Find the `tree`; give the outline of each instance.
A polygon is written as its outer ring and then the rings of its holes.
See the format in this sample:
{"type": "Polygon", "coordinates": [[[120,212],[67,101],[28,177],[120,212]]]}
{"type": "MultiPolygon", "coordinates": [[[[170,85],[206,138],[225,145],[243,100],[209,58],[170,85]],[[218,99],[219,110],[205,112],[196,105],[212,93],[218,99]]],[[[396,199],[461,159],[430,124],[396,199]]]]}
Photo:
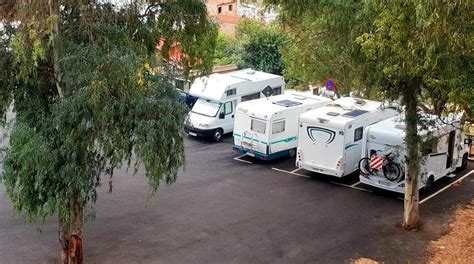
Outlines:
{"type": "MultiPolygon", "coordinates": [[[[150,195],[154,195],[161,183],[171,184],[176,180],[177,170],[184,162],[183,126],[186,109],[173,88],[166,66],[156,61],[155,46],[162,37],[170,44],[180,42],[189,62],[184,64],[188,71],[193,67],[203,72],[211,70],[217,26],[209,21],[204,4],[200,0],[174,1],[145,1],[119,6],[94,0],[72,1],[49,0],[46,5],[40,1],[2,1],[1,14],[9,35],[0,39],[0,64],[4,70],[0,75],[2,112],[14,100],[17,115],[6,155],[2,180],[16,212],[25,214],[30,223],[54,214],[59,216],[59,237],[62,263],[82,263],[82,232],[86,205],[97,200],[97,189],[102,183],[102,175],[109,175],[110,190],[112,190],[113,170],[124,163],[137,169],[143,165],[150,186],[150,195]]],[[[168,53],[166,47],[162,51],[165,57],[168,53]]]]}
{"type": "Polygon", "coordinates": [[[240,67],[250,67],[259,70],[276,74],[283,75],[284,65],[280,50],[282,49],[286,41],[286,36],[274,26],[264,27],[257,21],[245,19],[237,26],[236,38],[242,43],[242,56],[243,63],[240,67]]]}
{"type": "MultiPolygon", "coordinates": [[[[332,51],[337,44],[342,45],[334,55],[336,60],[324,60],[324,65],[318,62],[322,56],[307,57],[307,61],[301,66],[289,64],[297,72],[305,72],[304,66],[314,63],[322,65],[312,68],[315,78],[320,80],[333,69],[337,79],[348,78],[347,82],[366,86],[381,98],[396,99],[400,98],[405,111],[407,156],[404,227],[408,229],[417,229],[419,224],[418,193],[419,139],[416,126],[423,123],[419,115],[420,101],[428,104],[436,113],[441,113],[448,104],[464,109],[470,114],[474,96],[472,92],[473,82],[473,21],[472,5],[463,2],[425,1],[303,1],[297,2],[286,0],[268,0],[267,3],[280,5],[282,9],[282,21],[294,20],[289,25],[289,30],[299,42],[304,40],[304,46],[298,46],[297,51],[307,47],[312,50],[332,51]],[[308,40],[297,37],[299,33],[307,37],[306,32],[317,33],[317,37],[308,40]],[[347,61],[348,68],[340,67],[341,60],[347,61]],[[333,43],[334,39],[342,41],[333,43]]],[[[367,92],[367,88],[356,86],[352,88],[360,90],[367,92]]]]}
{"type": "Polygon", "coordinates": [[[425,123],[420,117],[420,105],[425,98],[432,105],[435,112],[440,114],[448,102],[461,103],[455,98],[449,98],[449,94],[461,94],[472,86],[473,82],[472,77],[472,65],[474,43],[469,43],[469,33],[472,38],[472,32],[467,26],[473,19],[470,5],[466,3],[447,3],[443,1],[403,1],[396,6],[382,3],[376,6],[378,14],[374,22],[375,30],[361,35],[356,40],[365,56],[361,61],[367,65],[367,69],[378,78],[373,78],[373,84],[382,87],[388,96],[395,98],[401,95],[401,101],[405,108],[406,136],[405,140],[407,147],[407,168],[405,182],[405,202],[404,227],[408,229],[417,229],[419,225],[418,196],[418,167],[421,161],[419,156],[420,140],[416,127],[425,123]]]}

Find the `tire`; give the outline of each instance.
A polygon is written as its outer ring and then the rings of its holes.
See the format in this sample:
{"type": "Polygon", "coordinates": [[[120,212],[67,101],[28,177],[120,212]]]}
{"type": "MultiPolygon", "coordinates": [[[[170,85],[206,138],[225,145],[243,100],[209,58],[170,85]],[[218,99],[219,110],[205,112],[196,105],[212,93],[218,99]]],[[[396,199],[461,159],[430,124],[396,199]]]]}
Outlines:
{"type": "Polygon", "coordinates": [[[468,161],[468,155],[469,154],[465,153],[462,158],[462,160],[461,167],[458,169],[462,170],[466,169],[468,161]]]}
{"type": "Polygon", "coordinates": [[[393,182],[399,179],[402,175],[402,171],[401,167],[397,164],[393,162],[389,162],[384,166],[383,167],[383,173],[386,179],[393,182]]]}
{"type": "Polygon", "coordinates": [[[222,139],[223,134],[223,130],[219,128],[215,130],[214,129],[212,136],[213,140],[217,142],[221,141],[222,139]]]}
{"type": "Polygon", "coordinates": [[[365,174],[373,174],[374,171],[373,170],[370,166],[370,158],[362,158],[359,162],[358,166],[360,171],[365,174]]]}
{"type": "Polygon", "coordinates": [[[288,152],[288,156],[291,158],[295,157],[296,153],[296,150],[294,149],[290,149],[288,152]]]}
{"type": "Polygon", "coordinates": [[[432,189],[434,181],[434,177],[432,176],[430,176],[427,181],[425,185],[424,190],[428,192],[429,191],[432,189]]]}

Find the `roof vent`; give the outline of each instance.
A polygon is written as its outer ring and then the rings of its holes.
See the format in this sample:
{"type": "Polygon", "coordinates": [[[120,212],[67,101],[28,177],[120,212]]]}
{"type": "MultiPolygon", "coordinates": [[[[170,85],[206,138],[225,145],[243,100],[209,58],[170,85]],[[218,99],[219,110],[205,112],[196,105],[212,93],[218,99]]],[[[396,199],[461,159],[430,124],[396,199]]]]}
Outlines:
{"type": "Polygon", "coordinates": [[[336,112],[328,112],[327,115],[332,116],[339,116],[340,114],[336,112]]]}
{"type": "Polygon", "coordinates": [[[248,73],[247,74],[251,75],[255,74],[255,70],[250,70],[246,72],[248,73]]]}
{"type": "Polygon", "coordinates": [[[355,103],[359,105],[364,105],[367,103],[362,99],[354,98],[355,103]]]}

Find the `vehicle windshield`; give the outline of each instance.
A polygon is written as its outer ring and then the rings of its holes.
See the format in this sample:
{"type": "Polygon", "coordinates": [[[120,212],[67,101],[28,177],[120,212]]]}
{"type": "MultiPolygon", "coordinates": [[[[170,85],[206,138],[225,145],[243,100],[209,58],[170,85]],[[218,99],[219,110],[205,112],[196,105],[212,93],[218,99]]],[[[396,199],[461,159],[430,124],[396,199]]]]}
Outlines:
{"type": "Polygon", "coordinates": [[[220,108],[222,103],[210,100],[202,99],[204,98],[199,98],[194,105],[192,109],[192,113],[200,114],[205,116],[214,117],[216,116],[220,108]]]}

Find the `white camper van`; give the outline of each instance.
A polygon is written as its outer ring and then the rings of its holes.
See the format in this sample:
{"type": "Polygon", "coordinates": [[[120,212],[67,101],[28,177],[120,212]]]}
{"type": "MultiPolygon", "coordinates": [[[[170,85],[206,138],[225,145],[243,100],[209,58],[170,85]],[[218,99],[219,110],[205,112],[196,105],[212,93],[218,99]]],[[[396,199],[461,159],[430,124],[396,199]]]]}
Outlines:
{"type": "Polygon", "coordinates": [[[301,113],[318,108],[333,101],[328,98],[314,95],[310,92],[304,92],[288,91],[284,94],[240,103],[237,107],[234,128],[234,149],[242,153],[264,160],[269,160],[285,156],[293,157],[296,153],[298,130],[298,120],[301,113]]]}
{"type": "Polygon", "coordinates": [[[298,143],[296,162],[297,167],[303,169],[337,177],[342,177],[351,173],[357,170],[361,153],[363,129],[368,126],[394,116],[398,113],[394,107],[379,102],[349,97],[342,97],[323,107],[303,113],[300,117],[298,143]]]}
{"type": "Polygon", "coordinates": [[[189,135],[194,136],[211,137],[218,142],[222,137],[222,135],[233,131],[235,110],[238,103],[259,98],[263,96],[260,92],[268,87],[272,88],[275,95],[284,93],[284,77],[250,69],[245,69],[223,74],[216,73],[205,77],[197,78],[192,85],[189,92],[191,95],[199,98],[194,105],[186,120],[185,130],[189,135]]]}
{"type": "MultiPolygon", "coordinates": [[[[406,151],[404,139],[405,135],[405,127],[403,114],[367,127],[364,132],[362,151],[362,158],[359,163],[360,171],[360,180],[362,183],[395,192],[404,193],[405,187],[405,161],[406,151]]],[[[420,168],[419,183],[419,189],[424,188],[429,190],[432,186],[433,182],[449,174],[458,168],[467,167],[468,155],[467,139],[460,129],[461,125],[458,118],[450,121],[448,118],[441,119],[434,115],[428,116],[424,117],[431,123],[427,129],[419,129],[419,134],[423,140],[421,147],[420,157],[422,157],[420,168]]]]}

